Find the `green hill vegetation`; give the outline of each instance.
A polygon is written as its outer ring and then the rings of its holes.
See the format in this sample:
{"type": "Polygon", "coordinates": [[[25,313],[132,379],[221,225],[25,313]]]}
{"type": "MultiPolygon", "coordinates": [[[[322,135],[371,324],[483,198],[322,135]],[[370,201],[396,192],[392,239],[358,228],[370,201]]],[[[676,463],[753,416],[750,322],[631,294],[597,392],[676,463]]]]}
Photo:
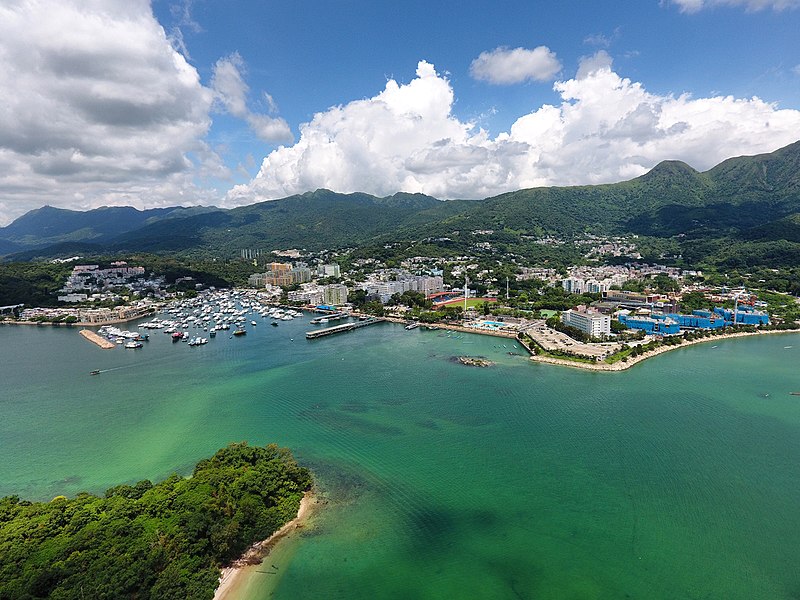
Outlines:
{"type": "Polygon", "coordinates": [[[133,485],[121,485],[107,490],[103,497],[83,493],[71,500],[60,495],[49,502],[28,502],[14,496],[0,499],[0,600],[67,599],[211,599],[218,584],[220,568],[241,555],[254,542],[263,540],[296,516],[303,493],[312,486],[310,471],[297,465],[289,451],[276,446],[254,447],[238,442],[218,451],[212,458],[198,462],[190,479],[174,475],[156,485],[146,480],[133,485]]]}
{"type": "Polygon", "coordinates": [[[620,183],[590,186],[536,188],[520,190],[481,200],[440,200],[420,194],[399,193],[381,199],[364,193],[342,194],[322,190],[233,209],[169,209],[157,214],[133,210],[130,222],[121,217],[123,209],[106,209],[55,216],[52,207],[30,212],[0,231],[0,252],[22,251],[11,255],[12,260],[30,260],[63,254],[73,249],[80,254],[143,252],[181,254],[198,258],[233,258],[241,248],[276,249],[293,247],[311,250],[364,247],[377,249],[399,241],[412,251],[442,255],[463,252],[479,241],[469,237],[472,231],[492,231],[482,240],[496,245],[500,253],[507,247],[538,255],[530,240],[544,235],[568,239],[587,235],[639,235],[644,246],[670,248],[672,253],[723,267],[734,265],[790,266],[800,251],[800,141],[768,154],[730,159],[703,173],[679,161],[663,161],[643,176],[620,183]]]}

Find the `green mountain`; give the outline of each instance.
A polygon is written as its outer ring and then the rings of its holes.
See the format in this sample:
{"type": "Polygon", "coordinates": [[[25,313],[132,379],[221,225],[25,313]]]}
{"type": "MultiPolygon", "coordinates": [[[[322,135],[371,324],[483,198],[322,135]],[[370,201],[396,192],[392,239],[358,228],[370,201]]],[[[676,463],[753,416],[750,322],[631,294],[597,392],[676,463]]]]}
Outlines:
{"type": "Polygon", "coordinates": [[[179,207],[139,210],[132,207],[103,207],[87,211],[77,211],[45,206],[44,207],[30,211],[7,226],[0,229],[0,250],[4,245],[15,250],[68,242],[85,242],[104,243],[126,232],[144,227],[160,220],[185,217],[215,209],[200,207],[185,208],[179,207]]]}
{"type": "Polygon", "coordinates": [[[50,256],[69,247],[97,247],[106,252],[149,251],[159,253],[191,252],[216,256],[235,256],[240,248],[272,249],[298,247],[312,250],[382,244],[398,240],[431,240],[462,236],[476,230],[494,230],[487,241],[501,241],[511,247],[524,236],[555,235],[565,237],[592,234],[630,234],[671,240],[689,255],[700,260],[724,247],[738,248],[737,253],[753,249],[756,260],[763,262],[796,255],[793,244],[800,244],[800,141],[772,153],[730,159],[703,173],[679,161],[663,161],[646,174],[629,181],[603,185],[524,189],[481,200],[441,201],[425,195],[401,193],[381,198],[362,193],[342,194],[322,190],[228,210],[214,208],[137,210],[104,208],[82,213],[45,207],[24,216],[0,231],[0,253],[4,243],[14,249],[33,249],[18,257],[50,256]],[[58,243],[60,247],[43,248],[58,243]]]}
{"type": "Polygon", "coordinates": [[[171,221],[160,221],[118,237],[113,241],[112,246],[116,250],[161,251],[208,248],[216,252],[223,248],[236,251],[240,248],[276,249],[296,246],[315,249],[362,244],[378,236],[408,226],[425,224],[459,210],[462,204],[445,202],[420,194],[399,193],[382,199],[365,193],[340,194],[321,189],[314,192],[223,211],[216,211],[171,221]]]}

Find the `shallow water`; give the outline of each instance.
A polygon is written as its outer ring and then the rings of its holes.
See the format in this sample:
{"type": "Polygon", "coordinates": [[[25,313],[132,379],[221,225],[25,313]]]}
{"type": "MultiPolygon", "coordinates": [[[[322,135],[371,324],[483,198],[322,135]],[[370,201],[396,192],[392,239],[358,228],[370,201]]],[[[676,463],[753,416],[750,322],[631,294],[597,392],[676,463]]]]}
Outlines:
{"type": "Polygon", "coordinates": [[[5,384],[0,396],[0,493],[42,499],[182,472],[229,441],[278,442],[315,469],[325,504],[306,531],[275,556],[280,576],[252,573],[248,598],[335,598],[795,598],[800,592],[795,550],[800,546],[800,398],[788,394],[800,390],[798,334],[721,341],[679,349],[619,373],[593,373],[529,362],[515,342],[493,337],[380,325],[308,342],[308,318],[269,327],[264,320],[241,339],[220,334],[206,346],[190,348],[156,332],[143,350],[100,350],[69,329],[0,326],[0,363],[5,384]],[[498,364],[486,369],[453,364],[456,355],[484,356],[498,364]],[[92,369],[115,369],[89,377],[92,369]]]}

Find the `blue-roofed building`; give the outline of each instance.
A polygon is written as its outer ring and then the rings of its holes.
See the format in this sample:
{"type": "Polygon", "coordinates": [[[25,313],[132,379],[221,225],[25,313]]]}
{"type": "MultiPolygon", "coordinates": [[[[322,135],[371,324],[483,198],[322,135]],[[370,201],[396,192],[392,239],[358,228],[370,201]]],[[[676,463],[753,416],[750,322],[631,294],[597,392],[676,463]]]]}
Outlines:
{"type": "Polygon", "coordinates": [[[664,315],[658,314],[654,314],[650,317],[646,316],[628,315],[621,314],[618,321],[630,329],[643,330],[648,334],[658,334],[663,335],[676,334],[680,332],[680,326],[676,321],[664,315]]]}
{"type": "MultiPolygon", "coordinates": [[[[750,306],[746,305],[744,306],[739,306],[736,312],[736,324],[755,325],[766,325],[770,323],[769,315],[766,312],[757,310],[750,306]]],[[[715,313],[723,318],[728,322],[732,324],[734,321],[734,311],[730,309],[719,307],[714,308],[715,313]]]]}
{"type": "Polygon", "coordinates": [[[709,311],[698,310],[689,315],[678,314],[672,313],[664,315],[674,320],[679,324],[680,328],[719,329],[725,327],[726,323],[724,318],[709,311]]]}

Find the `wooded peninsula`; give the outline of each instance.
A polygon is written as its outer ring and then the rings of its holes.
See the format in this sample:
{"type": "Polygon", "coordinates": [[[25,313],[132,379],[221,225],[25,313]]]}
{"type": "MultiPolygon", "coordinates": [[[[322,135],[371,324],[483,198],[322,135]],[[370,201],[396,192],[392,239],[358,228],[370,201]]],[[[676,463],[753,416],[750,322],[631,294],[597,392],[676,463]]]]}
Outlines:
{"type": "Polygon", "coordinates": [[[220,569],[234,561],[254,542],[263,540],[296,516],[303,494],[313,485],[310,471],[298,465],[289,450],[273,445],[258,447],[243,442],[230,445],[197,464],[190,478],[173,475],[156,485],[145,479],[133,485],[121,485],[108,489],[102,497],[83,492],[73,499],[59,496],[48,502],[30,502],[11,495],[0,500],[0,600],[133,598],[140,599],[211,599],[219,583],[220,569]]]}

